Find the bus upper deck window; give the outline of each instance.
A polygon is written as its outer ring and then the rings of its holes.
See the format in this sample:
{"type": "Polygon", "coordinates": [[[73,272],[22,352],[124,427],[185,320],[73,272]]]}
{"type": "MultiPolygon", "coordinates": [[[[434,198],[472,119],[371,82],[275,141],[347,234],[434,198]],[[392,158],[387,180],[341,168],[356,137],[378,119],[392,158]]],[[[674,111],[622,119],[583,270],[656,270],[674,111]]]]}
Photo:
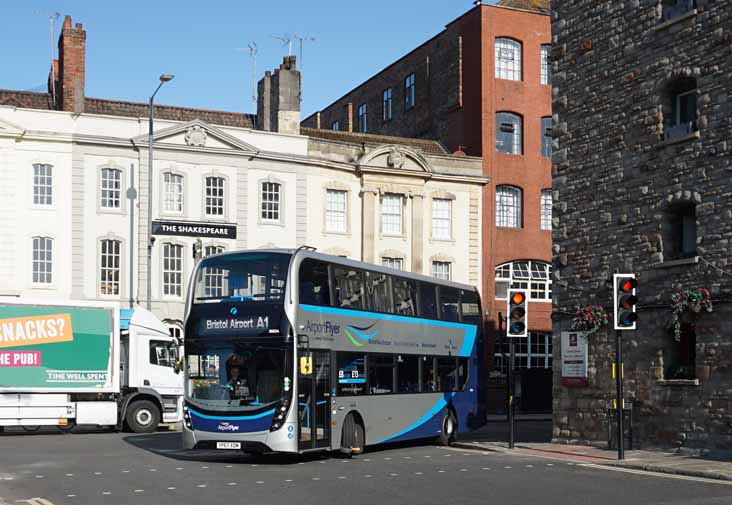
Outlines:
{"type": "Polygon", "coordinates": [[[301,304],[315,305],[320,306],[330,306],[331,304],[327,263],[311,259],[307,259],[301,264],[299,277],[300,289],[299,295],[301,304]]]}

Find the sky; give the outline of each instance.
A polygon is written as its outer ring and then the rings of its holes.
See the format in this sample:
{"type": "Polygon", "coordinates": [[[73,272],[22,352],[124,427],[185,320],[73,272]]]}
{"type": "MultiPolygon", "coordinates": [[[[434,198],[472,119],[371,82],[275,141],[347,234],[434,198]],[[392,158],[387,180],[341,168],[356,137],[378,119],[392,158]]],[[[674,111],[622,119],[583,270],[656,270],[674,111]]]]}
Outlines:
{"type": "MultiPolygon", "coordinates": [[[[252,61],[247,47],[254,41],[258,47],[256,77],[279,66],[288,49],[275,36],[297,35],[308,38],[304,44],[303,85],[302,118],[323,108],[372,75],[442,30],[445,25],[471,8],[473,0],[300,0],[255,1],[249,0],[121,0],[1,0],[0,46],[3,50],[0,72],[0,88],[45,92],[51,56],[49,17],[58,12],[54,41],[55,49],[64,14],[71,15],[73,23],[82,22],[87,33],[86,96],[146,102],[157,85],[159,74],[170,73],[176,76],[156,95],[156,103],[241,112],[257,112],[252,97],[252,61]]],[[[299,41],[293,40],[293,53],[299,57],[299,41]]]]}

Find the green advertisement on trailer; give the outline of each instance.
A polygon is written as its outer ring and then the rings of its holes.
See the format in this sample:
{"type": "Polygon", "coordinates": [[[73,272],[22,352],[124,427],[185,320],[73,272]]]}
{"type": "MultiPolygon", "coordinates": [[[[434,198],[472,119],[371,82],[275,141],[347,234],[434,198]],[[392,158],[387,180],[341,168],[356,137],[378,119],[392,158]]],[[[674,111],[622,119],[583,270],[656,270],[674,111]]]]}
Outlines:
{"type": "Polygon", "coordinates": [[[0,304],[0,389],[11,389],[15,391],[42,388],[62,390],[79,389],[90,389],[107,390],[112,386],[111,368],[112,364],[112,336],[114,322],[111,308],[0,304]]]}

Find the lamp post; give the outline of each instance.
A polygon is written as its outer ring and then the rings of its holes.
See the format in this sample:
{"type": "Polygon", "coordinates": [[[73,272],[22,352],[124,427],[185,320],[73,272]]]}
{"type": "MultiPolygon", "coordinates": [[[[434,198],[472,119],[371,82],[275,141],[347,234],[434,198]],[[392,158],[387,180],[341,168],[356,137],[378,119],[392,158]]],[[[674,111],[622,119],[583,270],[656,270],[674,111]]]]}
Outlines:
{"type": "Polygon", "coordinates": [[[152,280],[151,276],[152,250],[154,242],[152,231],[152,216],[153,208],[152,204],[153,184],[153,126],[154,98],[157,93],[163,84],[173,79],[175,75],[169,74],[161,74],[159,78],[160,83],[150,98],[149,103],[149,134],[148,157],[148,210],[147,214],[148,228],[147,269],[147,302],[146,306],[147,310],[151,310],[151,298],[152,280]]]}

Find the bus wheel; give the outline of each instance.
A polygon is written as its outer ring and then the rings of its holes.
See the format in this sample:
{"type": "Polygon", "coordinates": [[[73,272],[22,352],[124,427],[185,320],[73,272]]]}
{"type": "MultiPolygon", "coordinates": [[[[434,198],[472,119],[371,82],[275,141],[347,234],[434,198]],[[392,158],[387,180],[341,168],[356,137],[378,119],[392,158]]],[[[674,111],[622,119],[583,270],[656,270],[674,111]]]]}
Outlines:
{"type": "Polygon", "coordinates": [[[22,428],[25,431],[29,433],[33,433],[38,431],[40,430],[40,426],[38,425],[23,425],[22,428]]]}
{"type": "Polygon", "coordinates": [[[131,430],[136,433],[152,433],[157,427],[160,421],[160,412],[155,404],[147,400],[134,401],[127,409],[126,418],[127,423],[131,430]]]}
{"type": "Polygon", "coordinates": [[[438,439],[439,444],[443,446],[450,446],[456,440],[457,423],[453,411],[449,409],[447,409],[444,415],[442,423],[442,432],[438,439]]]}
{"type": "Polygon", "coordinates": [[[363,452],[365,443],[365,433],[364,428],[359,420],[352,413],[347,415],[342,428],[341,448],[341,452],[349,456],[356,454],[360,454],[363,452]]]}
{"type": "Polygon", "coordinates": [[[58,425],[57,428],[61,431],[66,433],[70,433],[76,427],[76,423],[74,419],[69,419],[65,425],[58,425]]]}

